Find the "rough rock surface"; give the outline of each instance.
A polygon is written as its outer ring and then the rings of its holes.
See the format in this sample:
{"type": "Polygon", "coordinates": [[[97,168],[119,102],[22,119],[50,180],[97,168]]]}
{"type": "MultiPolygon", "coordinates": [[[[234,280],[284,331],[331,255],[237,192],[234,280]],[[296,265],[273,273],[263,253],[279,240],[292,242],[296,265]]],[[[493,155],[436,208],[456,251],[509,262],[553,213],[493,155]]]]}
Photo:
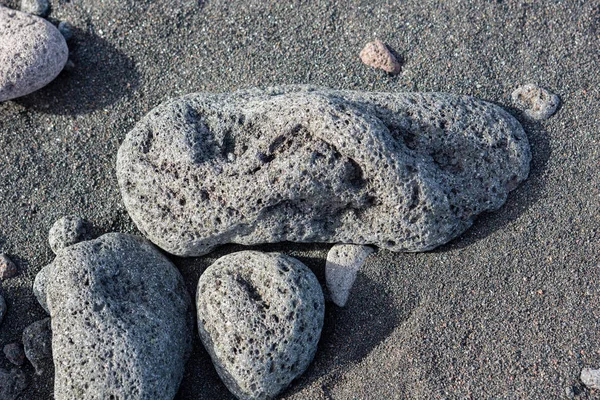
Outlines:
{"type": "Polygon", "coordinates": [[[0,102],[26,95],[39,89],[51,82],[62,70],[68,58],[68,48],[65,40],[57,28],[44,19],[4,7],[0,5],[0,102]]]}
{"type": "Polygon", "coordinates": [[[46,318],[42,320],[34,322],[24,329],[22,339],[25,356],[33,366],[37,374],[42,374],[44,371],[44,366],[47,362],[52,363],[52,346],[51,348],[52,335],[50,318],[46,318]]]}
{"type": "Polygon", "coordinates": [[[532,84],[527,84],[514,90],[511,96],[513,101],[526,115],[535,120],[545,120],[551,117],[556,111],[560,103],[559,97],[545,89],[532,84]]]}
{"type": "Polygon", "coordinates": [[[253,251],[243,251],[225,256],[219,259],[206,270],[199,280],[197,294],[198,327],[202,342],[211,356],[217,372],[230,391],[240,399],[262,399],[271,398],[288,386],[293,379],[303,373],[313,359],[324,321],[324,302],[322,290],[314,274],[298,260],[278,253],[264,253],[253,251]]]}
{"type": "Polygon", "coordinates": [[[23,12],[43,17],[47,16],[50,10],[50,5],[49,0],[21,0],[21,6],[20,8],[23,12]]]}
{"type": "Polygon", "coordinates": [[[17,275],[18,271],[16,266],[9,257],[5,254],[0,254],[0,280],[9,279],[17,275]]]}
{"type": "Polygon", "coordinates": [[[332,247],[328,253],[326,263],[326,282],[327,288],[333,302],[340,307],[344,307],[348,299],[350,291],[354,283],[358,271],[364,263],[366,259],[374,250],[367,246],[340,244],[332,247]]]}
{"type": "Polygon", "coordinates": [[[192,322],[191,302],[179,272],[160,252],[144,239],[126,234],[107,234],[95,240],[79,243],[60,251],[53,263],[43,269],[43,285],[36,279],[37,292],[44,295],[51,318],[52,336],[52,350],[55,369],[55,399],[173,399],[183,375],[184,364],[191,349],[192,322]]]}
{"type": "Polygon", "coordinates": [[[379,40],[376,40],[367,44],[360,53],[360,58],[363,63],[369,66],[380,69],[392,74],[398,74],[401,68],[400,64],[395,57],[383,42],[379,40]]]}
{"type": "Polygon", "coordinates": [[[117,173],[122,196],[130,216],[148,238],[166,251],[183,256],[203,255],[222,243],[251,244],[282,241],[372,244],[395,251],[425,251],[447,242],[467,229],[480,212],[498,209],[505,201],[508,193],[527,177],[531,155],[527,138],[520,124],[500,107],[470,97],[436,93],[376,93],[331,90],[302,86],[285,86],[221,94],[192,94],[163,104],[152,111],[128,134],[118,152],[117,173]]]}
{"type": "Polygon", "coordinates": [[[600,389],[600,369],[583,368],[580,375],[580,378],[583,384],[589,388],[594,389],[600,389]]]}
{"type": "Polygon", "coordinates": [[[0,399],[5,400],[14,400],[18,398],[21,393],[27,386],[27,381],[25,375],[21,370],[16,368],[11,370],[10,372],[0,368],[0,399]]]}
{"type": "Polygon", "coordinates": [[[65,216],[56,221],[49,231],[49,243],[52,250],[56,255],[59,250],[85,240],[89,240],[91,237],[89,233],[89,228],[85,220],[77,216],[65,216]]]}

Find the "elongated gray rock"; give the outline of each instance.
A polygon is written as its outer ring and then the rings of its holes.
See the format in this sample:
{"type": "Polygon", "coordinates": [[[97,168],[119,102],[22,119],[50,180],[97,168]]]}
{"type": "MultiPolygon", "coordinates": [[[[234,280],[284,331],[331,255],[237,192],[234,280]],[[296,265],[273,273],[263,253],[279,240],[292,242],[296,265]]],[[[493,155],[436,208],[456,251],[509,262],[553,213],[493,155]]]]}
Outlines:
{"type": "Polygon", "coordinates": [[[68,58],[68,48],[65,40],[57,28],[44,19],[15,10],[0,6],[0,102],[26,95],[39,89],[51,82],[62,70],[68,58]]]}
{"type": "Polygon", "coordinates": [[[139,237],[116,233],[103,235],[97,239],[76,244],[61,250],[54,261],[40,272],[35,283],[37,293],[44,298],[51,317],[52,341],[52,352],[55,368],[54,399],[173,399],[183,376],[184,364],[191,350],[192,320],[191,301],[178,271],[153,245],[139,237]]]}
{"type": "Polygon", "coordinates": [[[480,212],[498,209],[505,201],[508,193],[527,177],[531,156],[527,138],[520,124],[500,107],[470,97],[436,93],[374,93],[333,90],[302,86],[285,86],[261,90],[256,89],[225,94],[193,94],[164,103],[149,113],[127,136],[118,152],[117,175],[123,199],[131,218],[148,238],[166,251],[183,256],[203,255],[222,243],[252,244],[284,241],[371,244],[395,251],[426,251],[447,242],[466,230],[480,212]]]}
{"type": "Polygon", "coordinates": [[[278,253],[264,253],[253,251],[243,251],[225,256],[219,259],[206,270],[199,280],[197,294],[198,328],[203,344],[211,356],[217,372],[227,387],[239,399],[270,399],[287,387],[292,380],[304,372],[314,357],[324,320],[324,302],[322,290],[314,274],[298,260],[278,253]]]}

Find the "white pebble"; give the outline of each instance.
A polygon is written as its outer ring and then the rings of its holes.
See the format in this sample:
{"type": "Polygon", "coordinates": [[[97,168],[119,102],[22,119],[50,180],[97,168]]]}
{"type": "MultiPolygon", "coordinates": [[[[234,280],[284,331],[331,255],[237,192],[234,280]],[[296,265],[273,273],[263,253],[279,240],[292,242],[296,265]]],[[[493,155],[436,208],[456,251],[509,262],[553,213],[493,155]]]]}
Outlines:
{"type": "Polygon", "coordinates": [[[349,296],[350,291],[354,283],[358,271],[364,263],[366,259],[374,250],[370,247],[361,245],[344,244],[340,244],[332,247],[327,256],[326,267],[326,284],[332,300],[337,305],[341,307],[345,306],[349,296]]]}

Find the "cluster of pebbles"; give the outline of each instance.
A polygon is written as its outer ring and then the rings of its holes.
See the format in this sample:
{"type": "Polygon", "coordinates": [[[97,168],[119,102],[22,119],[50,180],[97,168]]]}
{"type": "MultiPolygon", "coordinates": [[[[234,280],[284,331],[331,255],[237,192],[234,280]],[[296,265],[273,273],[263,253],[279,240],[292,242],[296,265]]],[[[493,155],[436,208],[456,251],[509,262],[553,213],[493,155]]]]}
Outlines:
{"type": "MultiPolygon", "coordinates": [[[[202,274],[198,283],[194,306],[179,271],[161,251],[180,256],[201,256],[226,243],[253,244],[287,241],[334,243],[326,263],[326,295],[339,307],[345,306],[358,271],[376,247],[397,251],[427,251],[451,240],[469,228],[478,214],[500,208],[510,191],[528,176],[531,156],[527,137],[518,121],[498,106],[469,97],[437,93],[375,93],[335,90],[306,86],[285,86],[223,94],[196,93],[166,102],[150,112],[128,134],[117,154],[117,176],[125,207],[145,238],[113,232],[93,239],[86,223],[78,217],[63,217],[50,229],[49,242],[56,259],[36,276],[33,293],[50,317],[30,325],[23,333],[22,343],[6,344],[3,354],[17,366],[29,360],[40,375],[51,358],[55,368],[55,399],[172,399],[178,390],[196,329],[223,383],[238,399],[268,399],[277,396],[307,369],[315,354],[324,321],[325,297],[320,283],[308,267],[286,254],[243,251],[221,257],[202,274]]],[[[50,83],[68,64],[67,40],[73,29],[63,22],[57,28],[42,18],[0,6],[0,102],[26,95],[50,83]]],[[[527,85],[514,91],[513,99],[529,118],[546,119],[557,110],[559,98],[538,86],[527,85]]],[[[382,41],[370,42],[359,55],[364,63],[392,74],[400,73],[400,64],[382,41]]],[[[0,398],[15,399],[26,383],[21,369],[0,372],[0,398]]],[[[19,272],[8,256],[0,255],[0,279],[7,279],[19,272]]],[[[23,1],[23,10],[43,16],[48,13],[47,1],[23,1]]],[[[7,306],[0,294],[0,324],[7,306]]]]}

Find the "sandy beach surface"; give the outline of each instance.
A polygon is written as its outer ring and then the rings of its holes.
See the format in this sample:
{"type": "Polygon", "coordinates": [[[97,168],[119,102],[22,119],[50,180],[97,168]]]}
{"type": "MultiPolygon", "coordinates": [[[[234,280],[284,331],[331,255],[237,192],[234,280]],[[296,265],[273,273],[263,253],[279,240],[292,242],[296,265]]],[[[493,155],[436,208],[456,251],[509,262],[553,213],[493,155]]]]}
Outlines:
{"type": "MultiPolygon", "coordinates": [[[[481,0],[477,1],[387,0],[342,1],[174,0],[167,1],[53,0],[50,22],[69,21],[76,29],[69,46],[75,70],[63,73],[47,87],[28,96],[0,104],[0,251],[11,255],[21,274],[2,283],[9,309],[0,331],[0,345],[19,340],[24,327],[46,316],[30,290],[36,273],[54,258],[46,238],[53,221],[66,214],[79,214],[95,224],[97,234],[113,231],[137,233],[121,201],[114,168],[118,146],[139,118],[166,99],[197,91],[220,92],[291,83],[307,83],[334,88],[386,91],[437,91],[471,95],[503,106],[523,123],[531,144],[533,158],[530,178],[510,194],[507,203],[496,212],[481,216],[467,233],[431,252],[410,255],[378,250],[360,272],[346,309],[327,304],[325,327],[314,363],[281,397],[288,399],[505,399],[600,398],[600,394],[583,386],[578,377],[583,367],[600,368],[600,30],[600,0],[481,0]],[[560,95],[562,106],[548,121],[532,123],[511,105],[510,94],[519,85],[532,82],[560,95]],[[357,57],[363,45],[377,37],[387,43],[402,60],[402,72],[396,77],[366,66],[357,57]]],[[[233,398],[219,379],[196,334],[194,348],[177,400],[233,398]]],[[[325,257],[330,245],[284,243],[252,247],[266,251],[281,251],[305,261],[324,284],[325,257]]],[[[202,258],[171,258],[183,274],[192,295],[202,271],[218,257],[243,248],[229,244],[202,258]]],[[[30,383],[22,399],[52,399],[52,368],[37,376],[30,365],[23,367],[30,383]]],[[[0,0],[0,4],[18,9],[18,0],[0,0]]],[[[10,368],[9,362],[1,356],[0,367],[10,368]]]]}

